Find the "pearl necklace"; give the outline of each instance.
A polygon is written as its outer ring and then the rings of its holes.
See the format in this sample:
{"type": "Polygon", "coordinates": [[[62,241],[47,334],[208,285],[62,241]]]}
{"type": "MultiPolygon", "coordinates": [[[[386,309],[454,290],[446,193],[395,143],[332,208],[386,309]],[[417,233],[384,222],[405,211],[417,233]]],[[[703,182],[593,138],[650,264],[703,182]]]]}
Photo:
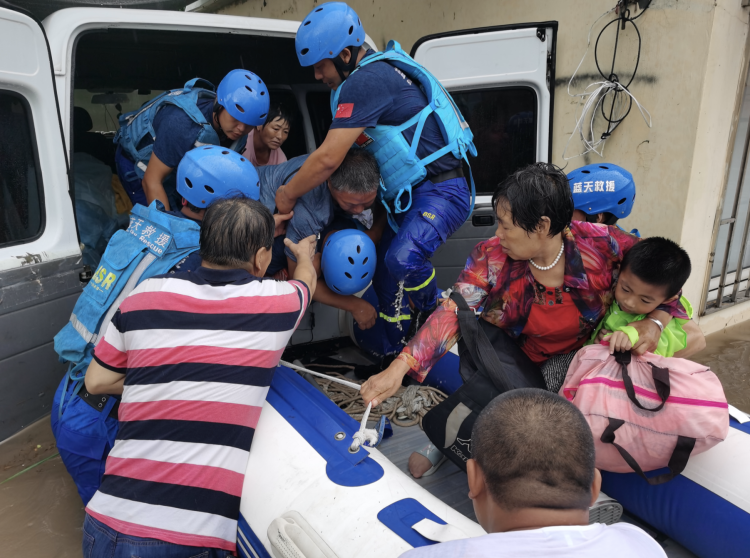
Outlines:
{"type": "Polygon", "coordinates": [[[540,266],[535,263],[531,258],[527,261],[536,268],[541,271],[545,271],[550,269],[554,267],[559,261],[563,253],[564,249],[564,241],[561,246],[560,250],[555,260],[550,265],[546,266],[540,266]]]}

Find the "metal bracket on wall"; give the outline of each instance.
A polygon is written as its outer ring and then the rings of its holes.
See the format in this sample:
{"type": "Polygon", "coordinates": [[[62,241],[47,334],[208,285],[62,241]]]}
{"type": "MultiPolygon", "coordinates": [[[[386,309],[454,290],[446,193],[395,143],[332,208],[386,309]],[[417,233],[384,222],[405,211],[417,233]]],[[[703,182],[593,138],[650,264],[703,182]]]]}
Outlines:
{"type": "MultiPolygon", "coordinates": [[[[625,7],[630,4],[637,4],[636,11],[639,9],[642,10],[646,9],[653,0],[621,0],[620,6],[625,7]]],[[[743,4],[749,0],[742,0],[743,4]]],[[[615,12],[619,14],[619,9],[615,12]]]]}

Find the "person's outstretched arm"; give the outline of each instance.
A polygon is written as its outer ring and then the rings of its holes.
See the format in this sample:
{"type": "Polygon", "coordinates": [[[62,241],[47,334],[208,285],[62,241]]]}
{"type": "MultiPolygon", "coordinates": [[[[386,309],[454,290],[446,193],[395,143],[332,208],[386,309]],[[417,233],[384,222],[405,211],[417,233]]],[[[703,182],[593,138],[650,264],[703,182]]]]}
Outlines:
{"type": "Polygon", "coordinates": [[[336,128],[329,131],[322,145],[310,155],[298,172],[287,184],[279,187],[276,193],[275,202],[279,213],[290,213],[298,199],[326,181],[339,166],[359,135],[364,131],[364,127],[359,128],[336,128]]]}
{"type": "Polygon", "coordinates": [[[167,211],[171,209],[167,195],[163,185],[163,180],[171,173],[173,169],[165,164],[157,157],[155,153],[152,153],[142,182],[142,185],[148,205],[156,199],[160,200],[164,205],[167,211]]]}
{"type": "MultiPolygon", "coordinates": [[[[459,328],[455,302],[449,298],[440,304],[398,356],[387,369],[373,376],[363,383],[360,394],[365,404],[379,405],[398,390],[404,377],[407,373],[421,383],[434,365],[458,340],[459,328]]],[[[490,281],[489,257],[485,250],[486,244],[494,240],[479,242],[474,249],[453,288],[463,296],[469,306],[475,310],[482,306],[493,285],[490,281]]],[[[496,274],[499,268],[492,269],[496,274]]]]}
{"type": "Polygon", "coordinates": [[[294,270],[290,270],[293,279],[303,282],[308,286],[311,298],[314,295],[317,284],[317,274],[313,262],[313,258],[316,252],[317,238],[314,234],[301,240],[296,244],[288,238],[284,238],[284,244],[293,254],[297,260],[297,264],[294,270]]]}

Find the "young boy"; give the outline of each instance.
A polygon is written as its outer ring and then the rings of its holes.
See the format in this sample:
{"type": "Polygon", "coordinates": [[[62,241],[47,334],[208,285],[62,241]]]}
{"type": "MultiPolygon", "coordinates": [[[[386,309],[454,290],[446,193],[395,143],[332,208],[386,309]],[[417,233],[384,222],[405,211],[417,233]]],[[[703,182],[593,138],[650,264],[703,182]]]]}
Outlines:
{"type": "Polygon", "coordinates": [[[276,366],[287,343],[305,311],[316,286],[316,274],[311,259],[315,251],[315,237],[285,242],[299,262],[289,283],[262,278],[269,263],[274,236],[274,220],[270,212],[259,202],[243,197],[216,200],[205,212],[200,233],[201,268],[159,276],[144,281],[121,303],[98,346],[84,379],[89,394],[123,393],[119,411],[120,428],[99,488],[87,505],[83,533],[84,556],[196,557],[225,558],[236,552],[237,525],[243,478],[252,439],[276,366]]]}
{"type": "Polygon", "coordinates": [[[570,558],[666,558],[666,554],[655,540],[638,528],[627,523],[588,525],[589,507],[596,500],[601,482],[600,472],[594,467],[594,446],[592,434],[582,414],[570,403],[558,395],[539,389],[525,388],[507,392],[494,399],[479,415],[472,431],[472,458],[467,463],[469,491],[478,522],[487,531],[487,535],[419,548],[404,553],[400,558],[537,558],[541,557],[570,558]]]}
{"type": "Polygon", "coordinates": [[[687,335],[684,327],[692,317],[692,308],[688,300],[679,294],[691,271],[691,264],[687,252],[673,241],[659,237],[652,237],[643,240],[631,248],[624,256],[614,294],[615,299],[587,344],[604,341],[609,343],[610,352],[630,350],[638,341],[638,335],[635,329],[627,325],[632,322],[645,319],[648,314],[660,305],[680,297],[680,302],[686,310],[688,319],[673,318],[666,327],[657,322],[662,332],[655,354],[671,357],[687,348],[687,335]]]}

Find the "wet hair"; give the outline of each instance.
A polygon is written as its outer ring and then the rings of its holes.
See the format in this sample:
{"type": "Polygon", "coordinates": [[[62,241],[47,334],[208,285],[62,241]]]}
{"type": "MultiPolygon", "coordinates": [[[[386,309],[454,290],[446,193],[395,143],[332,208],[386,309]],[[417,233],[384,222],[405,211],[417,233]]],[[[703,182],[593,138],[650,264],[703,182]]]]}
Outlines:
{"type": "Polygon", "coordinates": [[[290,128],[294,122],[295,118],[295,114],[291,112],[285,107],[279,103],[277,104],[271,105],[266,119],[264,125],[273,122],[276,118],[280,118],[281,120],[286,121],[290,128]]]}
{"type": "Polygon", "coordinates": [[[499,205],[511,213],[513,223],[528,233],[535,231],[544,216],[550,219],[549,237],[557,235],[570,225],[574,208],[574,204],[567,177],[559,167],[546,163],[534,163],[519,170],[505,179],[497,186],[492,199],[493,208],[496,212],[499,205]]]}
{"type": "Polygon", "coordinates": [[[594,478],[595,452],[592,433],[582,413],[571,403],[559,395],[541,389],[525,388],[509,391],[495,398],[481,413],[473,426],[471,447],[472,455],[483,472],[488,491],[497,505],[507,510],[531,508],[588,510],[591,498],[591,486],[594,478]]]}
{"type": "Polygon", "coordinates": [[[262,248],[270,249],[274,239],[274,220],[268,209],[259,202],[241,195],[216,200],[207,209],[201,225],[200,238],[200,257],[211,264],[241,268],[253,261],[258,250],[262,248]]]}
{"type": "Polygon", "coordinates": [[[664,287],[666,291],[666,298],[668,299],[678,294],[690,275],[691,271],[691,263],[688,253],[676,243],[663,237],[651,237],[643,240],[634,245],[625,255],[621,264],[621,270],[627,270],[644,282],[650,285],[664,287]]]}
{"type": "Polygon", "coordinates": [[[332,189],[355,194],[370,194],[378,189],[380,182],[380,174],[379,167],[375,158],[372,154],[361,148],[355,147],[350,149],[341,164],[329,178],[329,183],[332,189]]]}

